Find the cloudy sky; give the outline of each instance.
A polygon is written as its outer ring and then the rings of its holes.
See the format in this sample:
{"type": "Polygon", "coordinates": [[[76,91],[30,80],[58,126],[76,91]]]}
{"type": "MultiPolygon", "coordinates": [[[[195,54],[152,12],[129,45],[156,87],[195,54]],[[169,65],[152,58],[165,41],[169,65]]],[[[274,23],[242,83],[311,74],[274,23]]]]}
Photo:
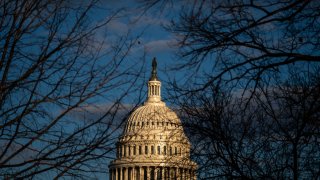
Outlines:
{"type": "Polygon", "coordinates": [[[170,13],[168,11],[169,9],[163,9],[151,8],[146,11],[142,3],[131,1],[120,0],[120,1],[111,2],[111,3],[104,6],[109,6],[113,7],[111,11],[121,10],[118,16],[112,20],[108,27],[109,27],[111,31],[118,35],[125,35],[126,33],[130,33],[133,35],[141,35],[139,40],[140,44],[134,49],[137,51],[142,50],[146,48],[150,56],[161,56],[164,54],[168,55],[173,53],[173,46],[175,41],[175,37],[170,33],[166,31],[164,27],[169,25],[171,20],[178,14],[171,10],[175,10],[174,6],[170,6],[170,13]]]}
{"type": "MultiPolygon", "coordinates": [[[[177,4],[173,4],[169,3],[164,7],[159,4],[150,8],[147,10],[141,1],[132,0],[128,1],[124,0],[119,0],[117,1],[104,1],[100,3],[100,7],[96,8],[91,17],[96,21],[102,21],[108,18],[112,15],[112,19],[108,24],[101,34],[107,34],[107,41],[118,41],[118,38],[128,36],[134,39],[138,37],[137,42],[132,48],[128,57],[135,60],[142,58],[145,54],[145,76],[149,77],[151,69],[151,60],[156,56],[158,63],[158,73],[163,85],[163,93],[165,93],[165,83],[174,77],[178,79],[185,75],[181,72],[176,72],[169,69],[178,61],[177,53],[178,49],[176,43],[178,38],[166,29],[174,19],[178,18],[178,13],[181,7],[177,4]]],[[[146,91],[147,87],[145,86],[142,90],[146,91]]],[[[106,49],[110,48],[107,44],[106,49]]]]}

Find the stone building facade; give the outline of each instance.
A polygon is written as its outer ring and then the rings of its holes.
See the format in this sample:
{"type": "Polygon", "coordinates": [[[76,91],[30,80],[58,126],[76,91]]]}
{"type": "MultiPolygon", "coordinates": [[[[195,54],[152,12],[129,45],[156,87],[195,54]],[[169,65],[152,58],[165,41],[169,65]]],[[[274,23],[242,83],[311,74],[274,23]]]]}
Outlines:
{"type": "Polygon", "coordinates": [[[163,180],[167,179],[190,180],[196,180],[196,163],[190,160],[190,143],[183,130],[181,122],[177,115],[161,101],[161,83],[157,76],[156,68],[157,64],[155,58],[152,63],[152,72],[148,84],[148,98],[143,106],[138,107],[130,116],[127,120],[124,131],[116,145],[117,147],[117,158],[111,162],[109,166],[110,180],[163,180]]]}

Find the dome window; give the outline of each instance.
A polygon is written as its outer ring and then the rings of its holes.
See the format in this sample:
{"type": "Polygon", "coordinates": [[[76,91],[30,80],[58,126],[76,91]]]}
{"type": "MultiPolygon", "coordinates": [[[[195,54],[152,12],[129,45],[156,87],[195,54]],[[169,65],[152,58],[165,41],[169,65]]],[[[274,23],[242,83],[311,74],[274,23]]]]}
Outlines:
{"type": "Polygon", "coordinates": [[[139,155],[142,155],[142,146],[140,144],[139,149],[139,155]]]}
{"type": "Polygon", "coordinates": [[[151,146],[151,153],[153,156],[154,152],[154,146],[151,146]]]}
{"type": "Polygon", "coordinates": [[[147,156],[148,152],[148,146],[145,146],[145,153],[147,156]]]}

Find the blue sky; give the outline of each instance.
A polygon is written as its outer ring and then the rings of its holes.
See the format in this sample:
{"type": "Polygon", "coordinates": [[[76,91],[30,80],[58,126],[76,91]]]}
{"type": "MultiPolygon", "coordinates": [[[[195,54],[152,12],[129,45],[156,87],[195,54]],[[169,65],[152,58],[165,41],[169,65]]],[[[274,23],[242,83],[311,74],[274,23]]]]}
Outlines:
{"type": "MultiPolygon", "coordinates": [[[[163,27],[170,25],[171,20],[178,18],[178,13],[184,4],[188,5],[189,1],[172,1],[172,4],[168,3],[166,7],[160,8],[161,4],[146,11],[137,0],[105,0],[98,3],[89,14],[89,22],[95,23],[110,20],[106,26],[100,29],[94,39],[92,49],[95,53],[99,43],[103,43],[98,65],[105,63],[110,63],[110,66],[104,66],[103,73],[96,71],[98,81],[109,75],[110,71],[109,67],[114,67],[112,63],[117,61],[110,61],[114,55],[112,51],[113,46],[120,43],[122,38],[126,36],[130,39],[135,42],[126,57],[124,62],[121,67],[117,70],[121,71],[119,76],[114,77],[110,75],[107,82],[112,89],[105,88],[97,93],[98,95],[91,100],[88,104],[84,102],[83,109],[87,111],[78,110],[66,117],[61,125],[67,124],[69,126],[59,126],[73,131],[72,123],[81,124],[81,121],[71,121],[77,119],[89,121],[102,115],[121,94],[126,92],[126,89],[131,88],[127,96],[122,102],[124,107],[129,107],[137,102],[142,103],[140,102],[146,98],[147,82],[150,76],[152,58],[156,57],[158,61],[158,71],[159,77],[162,82],[162,94],[163,98],[168,105],[172,107],[170,103],[166,100],[166,83],[170,80],[176,79],[180,83],[186,83],[187,89],[191,84],[187,78],[193,75],[186,70],[182,71],[175,71],[169,69],[180,61],[177,55],[179,49],[176,43],[178,37],[168,31],[163,27]],[[132,89],[128,80],[135,77],[122,72],[134,73],[138,71],[142,69],[139,79],[132,89]],[[143,98],[137,101],[137,96],[141,95],[141,87],[143,98]],[[125,84],[114,88],[113,83],[125,84]],[[129,83],[122,83],[127,81],[129,83]]],[[[202,77],[206,74],[203,72],[214,73],[212,60],[215,56],[206,58],[201,65],[200,72],[193,78],[197,79],[191,83],[195,86],[194,82],[201,83],[202,77]]],[[[104,165],[105,173],[97,175],[99,179],[106,179],[108,170],[104,165]]],[[[60,113],[49,107],[48,111],[54,116],[60,113]]],[[[79,61],[90,62],[85,57],[79,61]]],[[[27,50],[33,53],[33,50],[28,45],[27,50]]],[[[36,40],[32,35],[31,33],[30,40],[36,40]]],[[[47,91],[46,85],[41,89],[47,91]]],[[[20,69],[17,69],[17,74],[21,73],[20,69]]],[[[79,3],[76,1],[70,1],[70,3],[79,3]]],[[[228,55],[228,59],[234,57],[228,55]]],[[[82,82],[81,76],[78,81],[82,82]]],[[[77,17],[71,15],[72,19],[77,17]]],[[[61,109],[60,105],[57,109],[61,109]]],[[[121,112],[117,115],[121,116],[121,112]]],[[[117,117],[116,120],[121,119],[117,117]]]]}
{"type": "MultiPolygon", "coordinates": [[[[128,57],[130,59],[137,63],[146,52],[144,72],[145,78],[141,80],[144,81],[137,84],[143,86],[143,91],[146,92],[147,88],[146,84],[151,72],[151,60],[156,56],[158,63],[158,74],[163,86],[162,91],[163,99],[165,99],[165,88],[166,82],[170,79],[167,77],[183,77],[183,73],[179,72],[169,71],[169,67],[177,61],[177,56],[176,37],[165,29],[164,26],[170,25],[170,20],[177,15],[175,11],[166,12],[153,9],[144,13],[139,4],[134,1],[127,1],[122,0],[118,1],[108,1],[103,4],[100,10],[93,15],[96,19],[108,17],[108,11],[116,11],[117,9],[121,9],[120,13],[107,25],[107,31],[112,35],[109,39],[113,40],[113,38],[117,39],[119,37],[127,35],[129,33],[131,37],[135,38],[136,36],[140,36],[138,39],[139,42],[133,47],[128,57]]],[[[129,98],[133,98],[140,92],[132,92],[128,96],[127,102],[123,102],[130,104],[132,100],[129,98]]],[[[98,174],[98,178],[105,178],[103,173],[100,177],[98,174]]],[[[175,8],[171,7],[172,11],[175,8]]]]}
{"type": "MultiPolygon", "coordinates": [[[[179,76],[183,74],[167,70],[170,68],[170,64],[175,63],[177,58],[176,53],[178,49],[175,47],[176,37],[164,29],[164,26],[169,25],[171,18],[175,17],[174,13],[172,12],[157,11],[153,9],[144,13],[140,6],[140,4],[134,1],[128,1],[120,0],[118,1],[106,1],[100,3],[101,7],[98,7],[91,16],[92,20],[97,21],[102,21],[110,17],[110,15],[119,10],[119,12],[108,24],[105,29],[101,29],[100,36],[101,34],[101,39],[106,37],[107,45],[104,47],[107,52],[109,47],[108,43],[116,43],[118,39],[129,34],[129,35],[133,40],[139,35],[138,42],[132,48],[127,58],[127,66],[122,68],[137,68],[138,72],[138,66],[142,64],[144,69],[141,81],[136,84],[136,86],[143,86],[143,91],[147,92],[147,87],[146,83],[149,78],[151,70],[151,62],[154,56],[156,57],[158,62],[158,74],[163,86],[168,82],[168,77],[179,76]],[[138,63],[137,67],[134,66],[134,63],[138,63]]],[[[123,103],[128,105],[133,104],[134,99],[139,93],[139,87],[133,89],[123,103]]],[[[95,105],[99,108],[94,108],[94,110],[102,111],[112,102],[99,101],[99,99],[95,99],[97,104],[95,105]]],[[[106,169],[106,174],[97,174],[97,178],[102,179],[108,178],[108,169],[106,169]]],[[[161,89],[164,95],[165,93],[165,86],[161,89]]],[[[113,93],[117,93],[118,89],[115,89],[113,93]]],[[[110,92],[105,95],[110,97],[110,92]]]]}
{"type": "MultiPolygon", "coordinates": [[[[181,78],[185,75],[181,72],[172,71],[168,70],[176,63],[178,58],[176,54],[178,50],[176,43],[178,38],[164,28],[164,27],[169,25],[172,19],[177,18],[178,12],[177,6],[172,4],[168,4],[170,7],[160,10],[155,7],[152,8],[147,11],[141,6],[142,4],[134,0],[130,1],[121,0],[117,1],[105,1],[101,2],[95,11],[91,15],[92,20],[97,21],[102,21],[111,16],[109,15],[118,12],[112,19],[104,29],[101,29],[101,36],[107,35],[106,40],[112,44],[118,41],[118,38],[128,35],[133,39],[139,36],[138,41],[131,50],[128,56],[128,67],[131,62],[135,63],[139,63],[145,54],[144,61],[144,72],[146,77],[145,82],[150,75],[151,67],[151,60],[156,56],[158,63],[158,73],[163,85],[162,92],[165,97],[165,85],[168,80],[174,77],[181,78]]],[[[147,90],[146,81],[143,88],[144,92],[147,90]]],[[[106,45],[106,50],[111,47],[106,45]]]]}
{"type": "MultiPolygon", "coordinates": [[[[172,47],[175,41],[175,37],[170,33],[165,30],[163,26],[166,26],[170,24],[170,20],[174,17],[173,15],[163,11],[156,12],[153,8],[149,11],[144,12],[143,8],[138,6],[142,5],[133,1],[127,1],[122,0],[118,1],[112,2],[108,5],[114,8],[110,11],[120,10],[120,13],[108,24],[108,28],[111,33],[116,36],[122,36],[129,32],[132,36],[136,36],[141,35],[139,39],[139,45],[132,50],[138,52],[146,48],[148,53],[148,57],[151,58],[154,56],[159,57],[163,57],[163,59],[168,58],[174,53],[174,49],[172,47]]],[[[104,18],[106,14],[104,7],[98,14],[98,17],[101,12],[102,18],[104,18]]]]}
{"type": "MultiPolygon", "coordinates": [[[[170,25],[171,20],[178,17],[178,8],[182,6],[176,4],[172,5],[169,9],[159,10],[153,7],[150,11],[144,12],[139,3],[132,1],[119,0],[117,1],[105,1],[101,5],[100,9],[93,14],[93,18],[98,21],[109,16],[110,11],[113,12],[120,10],[119,14],[108,24],[107,29],[110,36],[109,40],[113,40],[117,38],[128,34],[129,33],[132,38],[139,36],[138,43],[132,48],[128,58],[133,60],[138,61],[146,52],[145,63],[145,70],[144,72],[146,77],[141,85],[142,85],[145,93],[147,89],[146,82],[150,75],[151,67],[151,61],[153,57],[156,57],[158,61],[158,70],[160,79],[165,87],[167,80],[174,78],[182,79],[187,72],[181,72],[169,71],[169,68],[179,60],[176,54],[179,50],[176,46],[176,36],[165,30],[163,26],[170,25]]],[[[208,72],[212,72],[212,64],[210,67],[208,62],[211,59],[208,59],[203,65],[202,71],[208,70],[208,72]]],[[[140,92],[133,92],[129,96],[130,99],[140,92]]],[[[164,87],[162,92],[166,93],[164,87]]],[[[164,94],[164,99],[166,98],[164,94]]]]}

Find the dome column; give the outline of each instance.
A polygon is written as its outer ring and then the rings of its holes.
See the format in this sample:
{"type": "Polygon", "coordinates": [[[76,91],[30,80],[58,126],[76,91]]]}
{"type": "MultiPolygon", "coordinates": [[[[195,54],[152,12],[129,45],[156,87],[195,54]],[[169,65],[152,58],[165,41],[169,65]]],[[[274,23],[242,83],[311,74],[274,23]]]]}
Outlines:
{"type": "Polygon", "coordinates": [[[187,177],[185,177],[189,180],[191,178],[190,175],[190,169],[187,169],[187,174],[186,172],[187,177]]]}
{"type": "Polygon", "coordinates": [[[144,180],[144,168],[143,167],[139,167],[139,170],[140,180],[144,180]]]}
{"type": "Polygon", "coordinates": [[[150,168],[148,165],[146,168],[147,176],[147,180],[150,180],[151,173],[150,168]]]}
{"type": "Polygon", "coordinates": [[[115,173],[115,180],[118,180],[118,172],[117,168],[114,169],[115,173]]]}
{"type": "Polygon", "coordinates": [[[122,174],[122,168],[121,167],[118,169],[119,173],[118,171],[119,175],[118,178],[119,176],[119,180],[122,180],[123,179],[122,174]]]}
{"type": "Polygon", "coordinates": [[[136,167],[133,166],[131,172],[131,178],[132,176],[131,180],[136,180],[136,167]]]}
{"type": "Polygon", "coordinates": [[[178,168],[177,175],[177,180],[182,180],[182,172],[181,168],[178,168]]]}
{"type": "Polygon", "coordinates": [[[153,166],[153,179],[156,180],[157,180],[157,167],[155,166],[153,166]]]}
{"type": "Polygon", "coordinates": [[[160,168],[162,169],[161,174],[162,174],[161,179],[164,180],[165,179],[165,175],[164,177],[165,173],[164,170],[165,172],[165,168],[164,167],[160,168]]]}
{"type": "Polygon", "coordinates": [[[186,178],[185,173],[185,169],[183,167],[182,172],[182,179],[185,179],[186,178]]]}

